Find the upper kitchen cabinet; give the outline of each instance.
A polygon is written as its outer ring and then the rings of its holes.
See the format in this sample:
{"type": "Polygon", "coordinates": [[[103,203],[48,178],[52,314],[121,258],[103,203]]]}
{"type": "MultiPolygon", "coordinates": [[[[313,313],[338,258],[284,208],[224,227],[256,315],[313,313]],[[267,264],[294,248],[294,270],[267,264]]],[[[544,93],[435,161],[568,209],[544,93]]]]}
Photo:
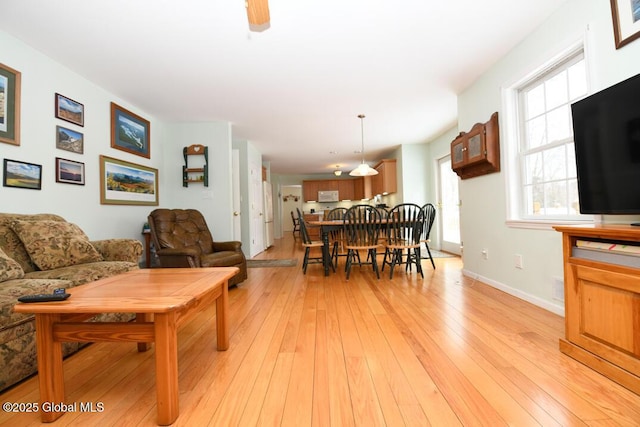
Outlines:
{"type": "Polygon", "coordinates": [[[313,201],[317,201],[318,194],[320,183],[322,181],[306,181],[306,179],[303,183],[303,198],[305,202],[313,201]]]}
{"type": "Polygon", "coordinates": [[[372,195],[382,194],[381,195],[391,194],[397,192],[397,172],[396,159],[383,159],[374,167],[378,172],[378,174],[371,177],[371,183],[372,195]]]}
{"type": "Polygon", "coordinates": [[[463,179],[469,178],[500,171],[500,155],[499,138],[498,115],[496,111],[491,117],[489,121],[485,123],[476,123],[469,132],[461,132],[451,144],[451,153],[452,169],[463,179]]]}

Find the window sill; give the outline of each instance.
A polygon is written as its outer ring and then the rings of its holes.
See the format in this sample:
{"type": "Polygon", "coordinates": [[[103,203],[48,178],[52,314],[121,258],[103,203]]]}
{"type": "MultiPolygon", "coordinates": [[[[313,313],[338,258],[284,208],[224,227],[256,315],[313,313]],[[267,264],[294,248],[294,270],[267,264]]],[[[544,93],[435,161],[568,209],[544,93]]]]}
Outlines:
{"type": "Polygon", "coordinates": [[[507,220],[506,225],[511,228],[530,229],[547,230],[552,231],[554,226],[561,225],[583,225],[592,224],[595,222],[592,220],[507,220]]]}

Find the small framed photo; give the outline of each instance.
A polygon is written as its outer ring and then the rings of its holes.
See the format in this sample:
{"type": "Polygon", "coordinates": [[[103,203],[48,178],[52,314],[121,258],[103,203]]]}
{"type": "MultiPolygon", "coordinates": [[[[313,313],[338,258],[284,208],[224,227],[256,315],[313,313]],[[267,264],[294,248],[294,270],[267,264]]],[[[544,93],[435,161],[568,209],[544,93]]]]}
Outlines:
{"type": "Polygon", "coordinates": [[[4,159],[3,186],[7,187],[11,187],[40,190],[42,183],[42,166],[25,162],[7,159],[4,159]]]}
{"type": "Polygon", "coordinates": [[[60,158],[56,158],[56,182],[80,185],[85,185],[85,167],[84,163],[74,161],[60,158]]]}
{"type": "Polygon", "coordinates": [[[82,127],[84,126],[84,106],[80,103],[57,93],[55,95],[55,117],[64,120],[82,127]]]}
{"type": "Polygon", "coordinates": [[[640,0],[611,0],[611,5],[615,42],[616,50],[635,40],[640,38],[640,0]]]}
{"type": "Polygon", "coordinates": [[[142,205],[155,206],[159,205],[158,190],[159,183],[157,169],[152,168],[100,155],[100,200],[101,204],[121,205],[142,205]]]}
{"type": "Polygon", "coordinates": [[[70,129],[60,126],[56,126],[56,148],[80,154],[83,154],[84,139],[83,134],[74,130],[70,129]]]}
{"type": "Polygon", "coordinates": [[[20,115],[21,85],[21,73],[1,63],[0,64],[0,142],[16,145],[20,145],[20,115]]]}
{"type": "Polygon", "coordinates": [[[114,103],[111,103],[111,147],[137,155],[148,158],[150,158],[150,122],[134,113],[123,108],[114,103]]]}

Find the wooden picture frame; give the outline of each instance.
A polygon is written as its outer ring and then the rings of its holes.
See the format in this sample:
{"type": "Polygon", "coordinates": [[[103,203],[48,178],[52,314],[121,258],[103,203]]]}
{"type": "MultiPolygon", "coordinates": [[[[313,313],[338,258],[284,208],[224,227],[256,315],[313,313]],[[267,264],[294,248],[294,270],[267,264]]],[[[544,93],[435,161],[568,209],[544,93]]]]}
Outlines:
{"type": "Polygon", "coordinates": [[[21,110],[20,106],[21,98],[21,74],[19,71],[0,63],[0,142],[20,146],[20,114],[21,110]]]}
{"type": "Polygon", "coordinates": [[[83,154],[84,140],[83,134],[72,129],[67,128],[60,126],[56,126],[56,148],[63,150],[72,152],[80,154],[83,154]]]}
{"type": "Polygon", "coordinates": [[[159,185],[157,169],[152,168],[132,163],[101,155],[100,158],[100,203],[114,205],[137,205],[158,206],[159,202],[158,189],[159,185]]]}
{"type": "Polygon", "coordinates": [[[3,179],[3,186],[8,187],[13,187],[27,189],[41,190],[42,182],[42,166],[35,164],[14,160],[4,158],[3,179]]]}
{"type": "Polygon", "coordinates": [[[79,185],[85,185],[85,167],[84,163],[61,158],[56,157],[56,182],[79,185]]]}
{"type": "Polygon", "coordinates": [[[55,117],[82,127],[84,126],[84,105],[60,94],[56,92],[55,97],[55,117]]]}
{"type": "Polygon", "coordinates": [[[640,37],[640,0],[611,0],[611,5],[615,43],[616,49],[619,49],[640,37]]]}
{"type": "Polygon", "coordinates": [[[111,147],[120,150],[147,158],[150,158],[150,122],[138,115],[112,102],[111,105],[111,147]]]}

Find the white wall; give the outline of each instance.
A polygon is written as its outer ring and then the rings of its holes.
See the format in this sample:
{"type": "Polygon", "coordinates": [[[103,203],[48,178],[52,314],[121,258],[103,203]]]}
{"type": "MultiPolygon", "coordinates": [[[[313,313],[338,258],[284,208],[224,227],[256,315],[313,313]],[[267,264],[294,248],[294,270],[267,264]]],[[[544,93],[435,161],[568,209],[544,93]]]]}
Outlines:
{"type": "MultiPolygon", "coordinates": [[[[171,208],[190,208],[199,210],[203,214],[215,241],[227,241],[232,239],[233,227],[233,215],[231,169],[231,154],[232,150],[231,135],[231,125],[227,122],[203,122],[201,123],[174,123],[166,125],[166,141],[162,148],[164,158],[161,181],[163,192],[160,207],[171,208]],[[184,165],[183,148],[195,144],[200,144],[208,147],[209,187],[199,183],[189,183],[188,187],[182,186],[182,166],[184,165]]],[[[191,157],[188,162],[198,162],[202,159],[191,157]]]]}
{"type": "MultiPolygon", "coordinates": [[[[552,299],[552,283],[555,278],[563,276],[561,238],[560,234],[552,230],[533,230],[507,226],[505,162],[511,160],[504,156],[506,145],[510,143],[501,126],[501,154],[503,165],[502,172],[461,181],[460,192],[462,201],[461,224],[464,247],[464,268],[467,275],[473,276],[553,311],[563,313],[563,302],[552,299]],[[515,269],[514,254],[522,254],[524,261],[524,270],[515,269]],[[489,260],[482,259],[481,250],[488,249],[489,260]]],[[[459,129],[468,130],[475,122],[485,122],[495,110],[504,118],[501,94],[501,88],[514,82],[576,41],[584,37],[592,91],[597,91],[640,72],[640,40],[619,50],[615,49],[609,1],[595,0],[574,0],[568,2],[535,31],[458,97],[459,129]]]]}
{"type": "MultiPolygon", "coordinates": [[[[91,239],[126,237],[141,239],[141,230],[151,206],[117,206],[100,204],[99,155],[104,155],[146,166],[161,168],[163,156],[161,148],[164,142],[163,124],[150,115],[98,86],[12,37],[0,31],[0,61],[22,73],[21,110],[21,146],[0,143],[0,159],[9,159],[42,165],[42,190],[34,190],[14,188],[0,186],[0,210],[4,212],[25,213],[55,213],[80,226],[91,239]],[[150,121],[151,160],[110,148],[110,105],[112,101],[150,121]],[[55,118],[54,113],[54,93],[59,93],[85,105],[85,123],[83,128],[55,118]],[[85,185],[62,184],[55,181],[55,161],[57,157],[85,163],[85,185]],[[55,144],[56,124],[84,133],[84,154],[79,154],[58,149],[55,144]]],[[[159,197],[162,203],[162,190],[159,197]]]]}

